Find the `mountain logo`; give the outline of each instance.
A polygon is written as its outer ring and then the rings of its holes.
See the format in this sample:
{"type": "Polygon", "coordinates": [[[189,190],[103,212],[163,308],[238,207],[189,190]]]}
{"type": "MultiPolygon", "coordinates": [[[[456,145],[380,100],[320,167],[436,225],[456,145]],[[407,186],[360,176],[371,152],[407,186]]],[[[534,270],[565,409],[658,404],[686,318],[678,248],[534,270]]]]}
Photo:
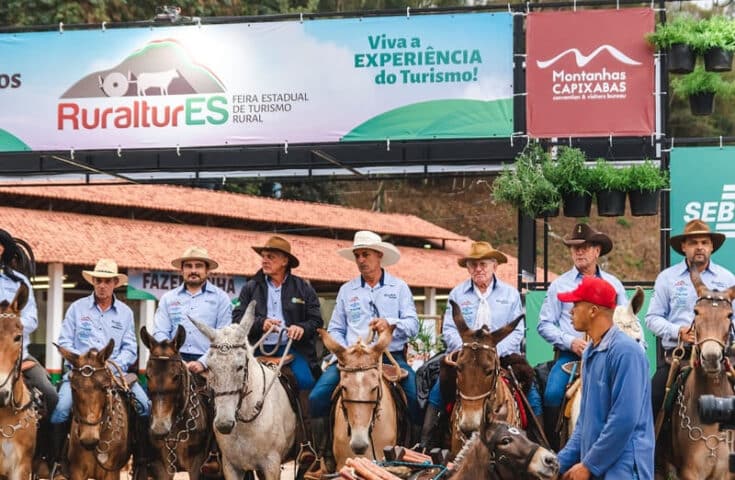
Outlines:
{"type": "Polygon", "coordinates": [[[114,67],[90,73],[71,86],[60,98],[136,97],[224,93],[225,88],[221,80],[209,68],[194,61],[188,51],[178,41],[171,39],[164,39],[150,42],[130,55],[114,67]]]}
{"type": "Polygon", "coordinates": [[[577,48],[571,48],[564,51],[552,58],[547,60],[536,60],[537,66],[543,70],[553,65],[558,61],[566,56],[573,54],[575,58],[576,65],[580,68],[584,67],[588,64],[602,52],[605,51],[621,63],[634,66],[641,65],[641,63],[629,57],[619,50],[612,46],[607,44],[603,44],[586,56],[577,48]]]}

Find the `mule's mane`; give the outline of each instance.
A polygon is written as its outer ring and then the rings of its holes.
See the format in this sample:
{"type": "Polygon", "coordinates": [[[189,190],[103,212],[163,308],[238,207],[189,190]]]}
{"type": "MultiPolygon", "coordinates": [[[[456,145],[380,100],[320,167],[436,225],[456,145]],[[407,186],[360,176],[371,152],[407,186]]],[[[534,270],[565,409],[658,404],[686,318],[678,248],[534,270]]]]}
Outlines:
{"type": "Polygon", "coordinates": [[[467,455],[472,446],[478,441],[479,437],[479,431],[474,431],[471,436],[464,444],[460,451],[457,454],[454,461],[455,465],[461,466],[467,455]]]}

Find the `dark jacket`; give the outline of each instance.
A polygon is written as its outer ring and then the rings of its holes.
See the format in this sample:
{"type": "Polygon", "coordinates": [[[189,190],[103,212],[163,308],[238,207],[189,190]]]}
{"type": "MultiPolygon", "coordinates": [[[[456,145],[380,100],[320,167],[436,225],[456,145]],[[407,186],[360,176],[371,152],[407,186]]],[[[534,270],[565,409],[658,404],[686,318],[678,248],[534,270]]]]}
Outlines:
{"type": "MultiPolygon", "coordinates": [[[[301,278],[289,272],[281,288],[281,299],[284,318],[286,326],[295,325],[301,326],[305,331],[300,341],[293,343],[293,348],[306,358],[316,379],[320,370],[315,348],[316,328],[323,328],[323,321],[321,315],[319,300],[313,287],[301,278]]],[[[249,339],[252,344],[258,341],[263,334],[263,326],[267,313],[267,289],[266,278],[261,268],[244,286],[239,295],[239,305],[233,309],[233,323],[239,323],[243,316],[247,307],[252,300],[256,300],[255,315],[255,320],[250,330],[249,339]]]]}

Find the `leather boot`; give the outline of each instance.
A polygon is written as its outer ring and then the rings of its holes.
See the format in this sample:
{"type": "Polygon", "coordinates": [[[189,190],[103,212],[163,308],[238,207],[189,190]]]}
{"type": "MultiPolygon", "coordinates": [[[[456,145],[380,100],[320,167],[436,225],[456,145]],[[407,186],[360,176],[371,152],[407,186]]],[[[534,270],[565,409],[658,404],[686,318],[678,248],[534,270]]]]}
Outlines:
{"type": "Polygon", "coordinates": [[[68,456],[66,447],[69,427],[69,422],[63,423],[51,424],[51,434],[53,462],[53,466],[50,475],[51,480],[66,480],[70,479],[68,456]]]}
{"type": "Polygon", "coordinates": [[[206,477],[220,477],[223,475],[221,461],[221,455],[214,435],[212,432],[210,439],[210,443],[209,454],[207,458],[200,468],[200,472],[206,477]]]}
{"type": "Polygon", "coordinates": [[[425,452],[429,452],[432,448],[439,447],[441,443],[439,428],[442,418],[442,411],[429,404],[425,415],[422,429],[420,435],[420,448],[425,452]]]}
{"type": "Polygon", "coordinates": [[[135,415],[134,419],[133,456],[133,480],[148,480],[148,465],[151,459],[150,456],[152,449],[150,439],[149,426],[150,418],[146,416],[135,415]]]}
{"type": "Polygon", "coordinates": [[[543,422],[545,433],[549,442],[551,449],[555,451],[559,451],[559,433],[557,429],[561,407],[559,406],[554,407],[550,406],[545,406],[543,416],[544,422],[543,422]]]}
{"type": "Polygon", "coordinates": [[[53,465],[55,460],[52,442],[52,428],[50,423],[46,417],[39,420],[37,435],[37,439],[34,457],[38,462],[34,468],[37,475],[41,478],[50,478],[53,465]]]}
{"type": "Polygon", "coordinates": [[[330,439],[331,435],[329,421],[329,417],[320,417],[316,418],[311,418],[312,441],[317,453],[318,457],[312,465],[303,475],[304,480],[321,480],[322,476],[329,473],[325,460],[326,457],[331,455],[330,439]]]}

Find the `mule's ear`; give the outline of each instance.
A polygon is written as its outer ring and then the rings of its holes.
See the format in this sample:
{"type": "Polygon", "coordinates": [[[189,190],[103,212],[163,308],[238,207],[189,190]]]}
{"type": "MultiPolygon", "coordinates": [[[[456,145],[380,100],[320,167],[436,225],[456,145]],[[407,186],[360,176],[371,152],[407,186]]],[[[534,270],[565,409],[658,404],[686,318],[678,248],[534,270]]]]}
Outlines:
{"type": "Polygon", "coordinates": [[[645,296],[642,287],[637,286],[634,294],[631,298],[629,302],[629,307],[634,315],[636,316],[641,309],[643,305],[645,296]]]}
{"type": "Polygon", "coordinates": [[[337,342],[325,329],[319,328],[317,330],[324,344],[327,349],[338,357],[343,354],[346,348],[337,342]]]}
{"type": "Polygon", "coordinates": [[[735,299],[735,286],[731,286],[727,291],[728,292],[728,296],[731,301],[734,299],[735,299]]]}
{"type": "Polygon", "coordinates": [[[502,327],[495,331],[490,335],[495,345],[499,344],[502,340],[506,337],[517,327],[521,320],[525,319],[525,314],[521,314],[514,320],[510,323],[502,327]]]}
{"type": "Polygon", "coordinates": [[[255,319],[255,308],[257,303],[256,300],[252,300],[248,305],[242,319],[239,324],[240,330],[244,332],[247,337],[253,324],[255,319]]]}
{"type": "Polygon", "coordinates": [[[372,345],[371,350],[378,355],[380,355],[387,350],[391,342],[393,332],[396,326],[389,326],[389,328],[384,329],[380,334],[378,339],[376,343],[372,345]]]}
{"type": "Polygon", "coordinates": [[[690,266],[690,277],[698,296],[698,297],[702,297],[704,293],[708,290],[706,286],[703,282],[696,263],[692,262],[690,266]]]}
{"type": "Polygon", "coordinates": [[[464,319],[460,308],[458,304],[452,300],[449,300],[450,305],[452,310],[453,319],[456,326],[460,335],[469,330],[469,328],[466,323],[464,319]]]}
{"type": "Polygon", "coordinates": [[[212,328],[207,325],[196,320],[189,316],[187,316],[190,322],[206,337],[212,342],[215,340],[216,335],[216,331],[212,328]]]}
{"type": "Polygon", "coordinates": [[[151,336],[149,334],[147,330],[146,326],[142,326],[140,330],[140,337],[143,344],[150,350],[151,350],[151,341],[155,341],[155,339],[151,336]]]}
{"type": "Polygon", "coordinates": [[[29,291],[28,286],[21,280],[21,284],[16,293],[15,297],[11,303],[11,308],[16,311],[20,312],[24,308],[28,301],[29,297],[29,291]]]}
{"type": "Polygon", "coordinates": [[[57,349],[62,357],[76,368],[78,366],[79,354],[71,352],[71,351],[55,343],[53,344],[57,349]]]}
{"type": "Polygon", "coordinates": [[[178,352],[184,343],[186,339],[186,330],[180,323],[177,327],[176,335],[174,337],[173,341],[175,350],[178,352]]]}
{"type": "Polygon", "coordinates": [[[111,338],[99,355],[103,362],[107,361],[110,357],[114,349],[115,343],[114,339],[111,338]]]}

